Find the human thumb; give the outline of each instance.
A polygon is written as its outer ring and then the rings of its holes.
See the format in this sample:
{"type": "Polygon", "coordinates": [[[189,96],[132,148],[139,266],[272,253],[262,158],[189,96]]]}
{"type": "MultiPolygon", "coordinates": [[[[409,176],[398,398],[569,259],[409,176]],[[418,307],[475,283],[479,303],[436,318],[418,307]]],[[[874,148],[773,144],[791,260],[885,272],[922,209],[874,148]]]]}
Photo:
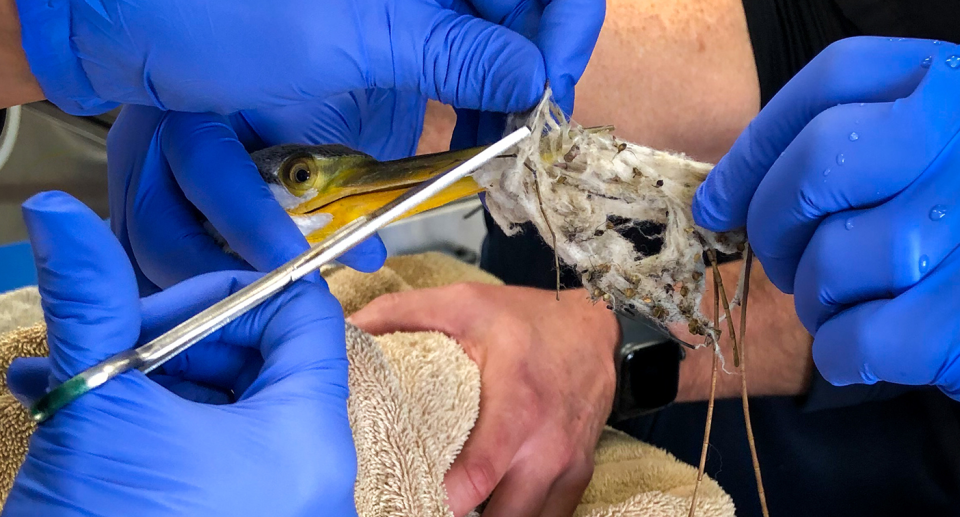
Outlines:
{"type": "Polygon", "coordinates": [[[542,96],[547,82],[543,55],[533,43],[516,32],[475,17],[445,11],[435,19],[423,44],[422,74],[419,74],[420,88],[428,96],[453,107],[500,112],[516,112],[531,109],[542,96]]]}
{"type": "Polygon", "coordinates": [[[45,394],[49,385],[50,361],[49,357],[18,357],[13,360],[7,370],[6,379],[8,388],[13,396],[24,405],[28,407],[45,394]]]}
{"type": "Polygon", "coordinates": [[[37,269],[39,290],[47,328],[52,380],[62,383],[76,374],[118,352],[131,348],[137,341],[140,328],[139,296],[134,272],[124,251],[107,226],[96,214],[73,197],[61,192],[46,192],[34,196],[23,203],[22,210],[33,250],[37,269]]]}

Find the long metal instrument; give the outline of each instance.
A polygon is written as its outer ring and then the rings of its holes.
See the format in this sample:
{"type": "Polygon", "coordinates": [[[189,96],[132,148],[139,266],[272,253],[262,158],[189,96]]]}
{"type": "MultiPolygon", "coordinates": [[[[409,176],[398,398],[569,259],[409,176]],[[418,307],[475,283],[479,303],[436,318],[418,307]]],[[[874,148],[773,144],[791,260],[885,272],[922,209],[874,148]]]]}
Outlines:
{"type": "Polygon", "coordinates": [[[373,235],[380,229],[481,167],[530,135],[530,130],[524,127],[515,131],[454,168],[406,192],[396,199],[371,213],[356,219],[299,256],[242,289],[211,306],[145,345],[120,353],[80,373],[49,392],[31,408],[31,417],[38,422],[46,420],[60,409],[84,394],[125,372],[135,369],[148,373],[293,283],[339,257],[345,252],[373,235]]]}

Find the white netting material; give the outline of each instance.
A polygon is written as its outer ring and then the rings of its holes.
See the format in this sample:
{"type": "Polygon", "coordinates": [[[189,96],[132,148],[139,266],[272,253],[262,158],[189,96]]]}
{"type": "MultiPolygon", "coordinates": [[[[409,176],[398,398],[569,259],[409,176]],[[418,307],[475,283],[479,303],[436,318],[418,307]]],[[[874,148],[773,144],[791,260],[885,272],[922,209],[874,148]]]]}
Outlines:
{"type": "Polygon", "coordinates": [[[516,234],[521,223],[532,222],[543,239],[554,248],[560,259],[580,272],[584,285],[595,300],[602,300],[615,308],[638,312],[664,324],[685,322],[692,333],[702,335],[713,334],[713,326],[699,309],[705,286],[703,251],[712,247],[722,253],[734,253],[743,248],[744,236],[740,233],[716,234],[694,225],[690,207],[694,193],[713,166],[681,155],[660,151],[616,139],[611,128],[584,128],[566,119],[551,100],[549,90],[543,101],[529,114],[513,117],[510,127],[528,126],[541,139],[529,138],[519,145],[516,159],[496,160],[473,176],[487,191],[486,203],[493,218],[507,234],[516,234]],[[642,235],[662,241],[659,251],[636,246],[632,238],[642,235]]]}

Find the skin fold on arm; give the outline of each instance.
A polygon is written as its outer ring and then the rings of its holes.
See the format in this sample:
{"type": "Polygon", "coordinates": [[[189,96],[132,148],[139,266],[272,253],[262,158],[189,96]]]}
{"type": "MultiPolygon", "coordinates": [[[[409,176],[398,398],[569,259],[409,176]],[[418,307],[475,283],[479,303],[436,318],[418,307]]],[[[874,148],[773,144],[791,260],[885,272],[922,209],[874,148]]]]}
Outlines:
{"type": "MultiPolygon", "coordinates": [[[[606,19],[593,56],[577,88],[574,118],[584,126],[614,124],[620,138],[656,148],[683,152],[699,160],[715,163],[727,152],[738,135],[759,111],[759,83],[741,0],[608,0],[606,19]]],[[[747,340],[751,395],[791,395],[806,392],[812,367],[811,338],[795,315],[792,296],[782,294],[767,280],[759,264],[755,262],[751,288],[747,340]]],[[[711,353],[707,348],[690,352],[682,364],[679,401],[705,400],[708,394],[711,353]]],[[[445,150],[456,119],[452,109],[433,103],[429,104],[419,153],[445,150]]],[[[739,396],[739,376],[734,374],[718,377],[717,397],[739,396]]],[[[737,262],[720,267],[729,296],[733,295],[741,265],[737,262]]],[[[691,343],[703,342],[680,328],[671,329],[678,338],[691,343]]],[[[733,370],[729,339],[726,335],[722,341],[729,370],[733,370]]],[[[704,314],[712,314],[712,291],[708,289],[703,301],[704,314]]],[[[593,320],[609,326],[611,319],[597,318],[593,320]]],[[[571,320],[557,317],[558,325],[571,320]]],[[[708,272],[707,286],[713,286],[708,272]]]]}
{"type": "Polygon", "coordinates": [[[15,0],[0,0],[0,108],[5,108],[37,101],[44,99],[44,95],[39,85],[31,72],[21,44],[20,24],[15,0]]]}

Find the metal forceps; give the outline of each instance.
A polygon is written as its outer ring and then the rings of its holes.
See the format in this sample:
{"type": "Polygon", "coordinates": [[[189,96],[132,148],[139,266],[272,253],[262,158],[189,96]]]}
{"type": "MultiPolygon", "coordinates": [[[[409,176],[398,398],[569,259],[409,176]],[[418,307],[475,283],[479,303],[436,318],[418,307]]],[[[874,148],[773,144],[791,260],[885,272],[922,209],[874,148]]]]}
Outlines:
{"type": "Polygon", "coordinates": [[[405,213],[421,204],[498,156],[531,134],[528,128],[523,126],[456,167],[410,190],[386,205],[349,223],[299,256],[242,289],[218,302],[146,344],[117,354],[98,364],[83,371],[47,393],[32,406],[30,412],[33,420],[43,422],[61,408],[120,374],[134,369],[148,373],[293,283],[335,259],[405,213]]]}

